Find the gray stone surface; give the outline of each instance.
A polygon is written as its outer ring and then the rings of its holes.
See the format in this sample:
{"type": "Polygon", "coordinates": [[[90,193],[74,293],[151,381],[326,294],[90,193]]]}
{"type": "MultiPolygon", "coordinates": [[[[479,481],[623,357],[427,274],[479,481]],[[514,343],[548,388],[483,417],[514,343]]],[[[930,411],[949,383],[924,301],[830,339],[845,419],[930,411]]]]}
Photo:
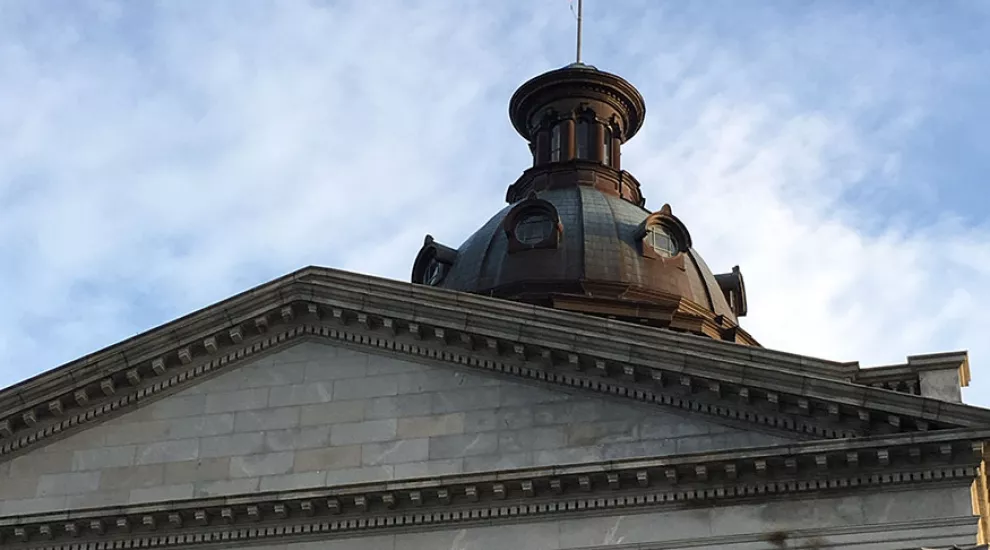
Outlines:
{"type": "Polygon", "coordinates": [[[0,465],[0,513],[53,510],[70,505],[110,505],[271,490],[297,489],[327,485],[677,453],[786,442],[779,437],[724,426],[705,419],[669,413],[655,407],[636,405],[520,383],[480,373],[417,364],[312,342],[290,347],[0,465]]]}
{"type": "Polygon", "coordinates": [[[937,370],[923,371],[919,373],[920,391],[921,395],[926,397],[958,403],[962,403],[962,392],[959,374],[959,369],[948,369],[944,370],[937,370]]]}

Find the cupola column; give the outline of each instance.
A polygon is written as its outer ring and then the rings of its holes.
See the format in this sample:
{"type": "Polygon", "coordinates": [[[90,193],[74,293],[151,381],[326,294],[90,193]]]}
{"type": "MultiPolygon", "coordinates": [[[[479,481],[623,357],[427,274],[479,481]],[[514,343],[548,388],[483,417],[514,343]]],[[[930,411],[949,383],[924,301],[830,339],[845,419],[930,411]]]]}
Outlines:
{"type": "Polygon", "coordinates": [[[621,139],[613,134],[610,145],[611,147],[611,153],[610,157],[611,165],[614,169],[621,170],[620,154],[621,144],[621,139]]]}
{"type": "Polygon", "coordinates": [[[534,166],[548,163],[550,160],[550,141],[549,130],[546,128],[541,128],[536,135],[536,151],[534,157],[534,166]]]}
{"type": "Polygon", "coordinates": [[[605,130],[603,124],[600,122],[595,122],[593,128],[592,144],[593,142],[592,151],[593,151],[592,160],[599,162],[605,162],[607,157],[603,147],[612,145],[610,144],[605,144],[605,130]]]}
{"type": "Polygon", "coordinates": [[[562,157],[561,161],[570,161],[576,157],[576,131],[576,124],[574,118],[567,118],[561,122],[563,146],[562,157]]]}

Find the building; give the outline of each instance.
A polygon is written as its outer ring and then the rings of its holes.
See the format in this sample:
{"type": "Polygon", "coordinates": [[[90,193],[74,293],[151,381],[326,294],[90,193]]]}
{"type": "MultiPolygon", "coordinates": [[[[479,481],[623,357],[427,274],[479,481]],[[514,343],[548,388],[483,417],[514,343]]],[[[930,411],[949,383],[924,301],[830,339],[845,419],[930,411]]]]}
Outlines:
{"type": "Polygon", "coordinates": [[[194,548],[453,550],[849,548],[875,550],[984,545],[990,532],[984,452],[990,436],[990,411],[962,404],[960,388],[970,381],[965,352],[909,357],[904,364],[870,368],[765,349],[738,324],[748,305],[740,269],[714,274],[694,249],[688,228],[667,205],[649,212],[635,177],[621,169],[621,148],[643,124],[646,104],[631,83],[587,65],[573,64],[526,81],[510,101],[510,119],[533,153],[533,164],[508,189],[505,207],[456,250],[427,237],[407,283],[316,267],[304,268],[0,392],[0,546],[61,549],[194,548]]]}

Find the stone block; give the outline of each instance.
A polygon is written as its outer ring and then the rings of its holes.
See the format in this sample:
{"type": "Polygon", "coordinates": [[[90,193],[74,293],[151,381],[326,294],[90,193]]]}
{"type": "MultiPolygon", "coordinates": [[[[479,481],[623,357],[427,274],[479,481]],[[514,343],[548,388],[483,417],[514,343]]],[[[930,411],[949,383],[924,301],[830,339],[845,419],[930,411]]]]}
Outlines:
{"type": "Polygon", "coordinates": [[[214,414],[228,412],[233,412],[256,409],[263,409],[268,407],[268,388],[252,388],[250,389],[211,393],[207,394],[205,410],[206,414],[214,414]]]}
{"type": "Polygon", "coordinates": [[[0,501],[9,500],[31,499],[37,497],[38,485],[38,481],[37,477],[32,476],[30,477],[16,477],[11,479],[5,478],[0,480],[0,501]]]}
{"type": "Polygon", "coordinates": [[[567,444],[560,447],[567,446],[578,447],[605,444],[631,442],[639,439],[639,426],[637,418],[630,420],[603,422],[583,422],[573,424],[567,427],[567,444]]]}
{"type": "Polygon", "coordinates": [[[665,414],[658,416],[645,415],[640,421],[639,433],[642,439],[666,439],[728,432],[728,428],[709,422],[699,422],[689,418],[671,414],[665,414]]]}
{"type": "Polygon", "coordinates": [[[285,386],[297,384],[302,384],[305,380],[306,362],[296,362],[295,363],[267,364],[259,364],[246,366],[239,369],[237,373],[241,378],[239,388],[252,388],[285,386]]]}
{"type": "Polygon", "coordinates": [[[323,342],[313,342],[311,341],[298,344],[283,350],[276,354],[269,357],[272,365],[281,365],[302,363],[316,359],[323,360],[328,360],[349,352],[340,347],[323,342]]]}
{"type": "Polygon", "coordinates": [[[429,442],[430,454],[430,459],[441,459],[474,456],[495,453],[498,447],[498,436],[494,431],[476,434],[466,434],[432,437],[429,442]]]}
{"type": "Polygon", "coordinates": [[[256,477],[248,477],[250,478],[215,480],[211,481],[203,481],[195,483],[193,493],[195,498],[200,498],[254,493],[259,490],[260,480],[256,477]]]}
{"type": "MultiPolygon", "coordinates": [[[[167,439],[175,439],[171,433],[176,423],[168,420],[151,420],[135,422],[120,423],[130,415],[126,415],[100,427],[104,429],[103,445],[112,446],[120,446],[138,444],[151,443],[167,439]]],[[[88,432],[83,432],[82,435],[88,432]]]]}
{"type": "Polygon", "coordinates": [[[235,419],[235,413],[224,413],[183,419],[171,422],[166,433],[166,438],[173,439],[199,438],[229,434],[234,431],[235,419]]]}
{"type": "Polygon", "coordinates": [[[534,466],[540,466],[561,465],[585,463],[595,461],[599,461],[603,459],[603,451],[602,447],[575,447],[573,448],[534,451],[534,466]]]}
{"type": "Polygon", "coordinates": [[[151,464],[169,462],[174,462],[199,458],[200,447],[199,446],[200,441],[195,439],[188,439],[186,440],[178,440],[164,441],[146,444],[138,447],[135,464],[151,464]]]}
{"type": "Polygon", "coordinates": [[[264,451],[264,432],[250,432],[204,438],[200,440],[200,457],[207,458],[239,456],[258,453],[264,451]]]}
{"type": "Polygon", "coordinates": [[[60,452],[56,453],[32,453],[15,458],[9,462],[9,475],[14,478],[25,477],[34,477],[39,475],[66,472],[70,471],[73,463],[73,454],[69,452],[60,452]]]}
{"type": "Polygon", "coordinates": [[[264,452],[310,449],[329,446],[330,434],[330,426],[314,426],[282,430],[266,431],[264,435],[264,452]]]}
{"type": "Polygon", "coordinates": [[[192,498],[194,495],[194,488],[193,484],[180,484],[176,485],[169,485],[131,490],[128,500],[128,504],[133,504],[163,502],[175,500],[192,498]]]}
{"type": "Polygon", "coordinates": [[[130,490],[119,490],[117,491],[103,491],[65,496],[65,508],[70,509],[89,508],[126,505],[129,502],[130,490]]]}
{"type": "Polygon", "coordinates": [[[100,475],[99,470],[89,472],[82,472],[51,474],[41,475],[38,479],[36,497],[63,496],[97,491],[99,489],[100,475]]]}
{"type": "Polygon", "coordinates": [[[560,426],[541,427],[510,431],[499,431],[498,449],[500,453],[518,453],[522,452],[566,447],[568,436],[566,432],[567,428],[560,426]]]}
{"type": "Polygon", "coordinates": [[[375,443],[363,444],[361,452],[363,466],[373,466],[385,464],[395,464],[407,462],[424,461],[429,458],[429,440],[425,438],[418,439],[406,439],[381,443],[375,443]]]}
{"type": "Polygon", "coordinates": [[[428,367],[424,366],[421,372],[394,376],[398,383],[399,394],[409,394],[450,390],[459,390],[487,386],[499,386],[500,380],[496,378],[466,373],[452,369],[428,367]]]}
{"type": "Polygon", "coordinates": [[[236,413],[234,428],[234,432],[254,432],[292,428],[299,425],[300,411],[299,407],[286,407],[244,411],[236,413]]]}
{"type": "Polygon", "coordinates": [[[397,422],[394,418],[384,420],[372,420],[360,422],[338,424],[331,427],[331,444],[335,446],[366,443],[386,441],[396,438],[397,428],[397,422]]]}
{"type": "Polygon", "coordinates": [[[356,445],[348,446],[324,448],[320,449],[302,450],[295,453],[295,460],[292,468],[294,472],[324,471],[351,468],[361,466],[361,445],[356,445]]]}
{"type": "Polygon", "coordinates": [[[464,473],[464,459],[460,458],[452,458],[454,459],[432,460],[395,464],[394,469],[395,479],[403,479],[456,474],[464,473]]]}
{"type": "Polygon", "coordinates": [[[165,484],[164,472],[165,468],[163,464],[156,464],[152,465],[133,466],[109,468],[103,469],[101,473],[99,488],[101,492],[127,491],[138,488],[143,488],[165,484]]]}
{"type": "Polygon", "coordinates": [[[267,476],[260,479],[260,491],[264,492],[273,491],[287,491],[319,487],[324,485],[327,474],[323,471],[313,471],[311,472],[290,474],[271,476],[267,476]]]}
{"type": "Polygon", "coordinates": [[[510,453],[500,453],[496,454],[467,457],[463,459],[463,469],[464,473],[472,473],[488,471],[503,470],[530,467],[534,465],[534,457],[532,452],[510,453]]]}
{"type": "Polygon", "coordinates": [[[72,470],[76,471],[93,470],[116,467],[133,465],[136,457],[136,447],[132,445],[117,447],[105,447],[94,449],[74,451],[73,456],[72,470]]]}
{"type": "Polygon", "coordinates": [[[500,406],[505,407],[516,407],[555,402],[565,401],[573,398],[569,394],[558,391],[554,391],[536,386],[514,385],[510,387],[505,385],[505,391],[501,392],[500,397],[500,406]]]}
{"type": "Polygon", "coordinates": [[[497,430],[515,430],[533,427],[533,412],[531,408],[520,407],[518,408],[501,408],[492,410],[469,411],[464,413],[464,432],[469,433],[497,430]]]}
{"type": "Polygon", "coordinates": [[[365,405],[362,400],[325,403],[303,406],[301,412],[300,425],[305,426],[316,426],[359,421],[364,419],[364,409],[365,405]]]}
{"type": "Polygon", "coordinates": [[[189,388],[182,391],[182,395],[203,394],[222,392],[227,392],[242,389],[240,385],[241,381],[239,376],[235,376],[233,371],[219,376],[196,384],[189,388]]]}
{"type": "Polygon", "coordinates": [[[106,444],[105,440],[106,424],[92,427],[74,435],[53,441],[44,446],[39,449],[40,453],[31,453],[34,454],[56,454],[65,452],[91,448],[106,444]]]}
{"type": "Polygon", "coordinates": [[[369,420],[387,418],[400,418],[410,416],[420,416],[429,415],[432,410],[432,395],[428,393],[390,396],[368,399],[364,401],[364,418],[369,420]]]}
{"type": "Polygon", "coordinates": [[[295,452],[283,452],[231,457],[229,470],[231,478],[256,477],[289,473],[292,469],[295,458],[295,452]]]}
{"type": "Polygon", "coordinates": [[[334,399],[334,382],[318,381],[298,385],[271,387],[269,398],[269,406],[278,407],[324,403],[334,399]]]}
{"type": "Polygon", "coordinates": [[[64,509],[67,498],[64,496],[57,496],[53,497],[47,497],[27,499],[7,500],[0,500],[0,516],[13,516],[27,514],[32,514],[64,509]]]}
{"type": "Polygon", "coordinates": [[[169,397],[151,404],[147,405],[150,418],[158,420],[196,416],[204,414],[206,407],[206,395],[180,395],[182,394],[169,397]]]}
{"type": "Polygon", "coordinates": [[[339,470],[330,470],[327,474],[325,483],[330,486],[380,481],[386,481],[394,479],[394,466],[388,465],[377,466],[345,469],[339,470]]]}
{"type": "Polygon", "coordinates": [[[448,414],[412,417],[398,418],[397,435],[401,438],[414,438],[456,434],[464,432],[465,413],[448,414]]]}
{"type": "Polygon", "coordinates": [[[962,397],[961,382],[958,368],[954,369],[936,370],[928,370],[919,372],[919,391],[922,396],[949,402],[962,403],[962,397]]]}
{"type": "Polygon", "coordinates": [[[432,413],[439,414],[486,409],[498,409],[501,388],[494,386],[490,387],[470,388],[457,391],[441,391],[433,394],[433,400],[432,413]]]}
{"type": "Polygon", "coordinates": [[[385,356],[369,355],[367,365],[367,375],[371,376],[391,374],[400,374],[420,372],[425,368],[429,368],[423,365],[385,356]]]}
{"type": "Polygon", "coordinates": [[[225,479],[229,476],[230,458],[226,457],[219,458],[202,458],[195,460],[176,462],[164,464],[164,484],[168,485],[225,479]]]}
{"type": "Polygon", "coordinates": [[[677,453],[677,440],[648,440],[646,441],[640,441],[624,443],[614,443],[602,446],[603,457],[607,460],[642,457],[665,456],[677,453]]]}
{"type": "Polygon", "coordinates": [[[397,395],[398,391],[397,377],[391,375],[383,376],[338,380],[333,383],[333,400],[348,400],[397,395]]]}
{"type": "MultiPolygon", "coordinates": [[[[596,422],[610,419],[605,415],[609,414],[601,404],[593,401],[586,402],[565,401],[561,402],[533,405],[534,425],[538,426],[549,425],[571,424],[585,422],[596,422]]],[[[640,412],[618,403],[606,403],[606,405],[613,405],[625,415],[617,418],[640,417],[640,412]]]]}
{"type": "Polygon", "coordinates": [[[306,362],[304,378],[306,382],[333,380],[363,377],[367,375],[367,368],[369,356],[365,354],[355,354],[347,352],[332,358],[313,358],[306,362]]]}

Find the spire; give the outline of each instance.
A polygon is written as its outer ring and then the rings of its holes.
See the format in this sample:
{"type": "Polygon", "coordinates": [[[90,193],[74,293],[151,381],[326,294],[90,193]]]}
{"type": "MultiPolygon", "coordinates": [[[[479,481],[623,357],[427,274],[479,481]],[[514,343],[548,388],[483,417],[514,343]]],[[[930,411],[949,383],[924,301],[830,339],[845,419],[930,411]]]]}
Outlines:
{"type": "Polygon", "coordinates": [[[577,0],[577,27],[576,50],[576,63],[581,65],[582,32],[583,14],[583,0],[577,0]]]}

